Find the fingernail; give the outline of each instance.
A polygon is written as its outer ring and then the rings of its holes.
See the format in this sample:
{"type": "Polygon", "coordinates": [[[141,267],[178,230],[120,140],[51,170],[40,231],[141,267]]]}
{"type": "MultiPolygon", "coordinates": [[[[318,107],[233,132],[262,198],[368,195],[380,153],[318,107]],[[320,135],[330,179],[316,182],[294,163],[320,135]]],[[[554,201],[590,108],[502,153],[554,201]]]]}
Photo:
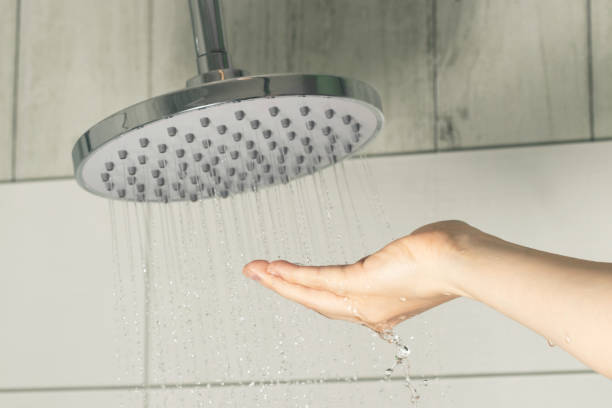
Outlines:
{"type": "Polygon", "coordinates": [[[254,270],[248,269],[247,269],[246,273],[248,278],[252,279],[256,281],[258,281],[260,280],[260,276],[254,270]]]}

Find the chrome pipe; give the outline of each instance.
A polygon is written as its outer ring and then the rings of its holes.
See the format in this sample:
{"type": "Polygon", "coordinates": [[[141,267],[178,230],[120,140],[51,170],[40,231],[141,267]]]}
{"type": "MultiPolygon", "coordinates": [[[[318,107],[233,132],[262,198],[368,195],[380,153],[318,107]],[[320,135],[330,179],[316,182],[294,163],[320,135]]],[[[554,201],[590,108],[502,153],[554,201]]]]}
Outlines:
{"type": "Polygon", "coordinates": [[[188,87],[199,85],[208,82],[238,77],[244,75],[243,70],[231,68],[230,58],[225,41],[224,35],[220,0],[189,0],[191,18],[198,71],[198,75],[187,82],[188,87]]]}
{"type": "Polygon", "coordinates": [[[349,157],[373,139],[382,127],[384,119],[379,95],[374,88],[362,82],[348,78],[325,75],[293,74],[274,74],[247,76],[243,71],[231,67],[223,33],[219,0],[189,0],[199,74],[187,82],[187,88],[152,98],[119,111],[93,126],[80,137],[73,149],[74,172],[78,183],[87,190],[103,197],[129,201],[148,202],[195,201],[207,198],[225,198],[231,195],[289,182],[334,164],[349,157]]]}
{"type": "Polygon", "coordinates": [[[231,69],[230,61],[223,32],[222,18],[219,0],[189,0],[193,33],[198,69],[200,74],[215,70],[231,69]]]}

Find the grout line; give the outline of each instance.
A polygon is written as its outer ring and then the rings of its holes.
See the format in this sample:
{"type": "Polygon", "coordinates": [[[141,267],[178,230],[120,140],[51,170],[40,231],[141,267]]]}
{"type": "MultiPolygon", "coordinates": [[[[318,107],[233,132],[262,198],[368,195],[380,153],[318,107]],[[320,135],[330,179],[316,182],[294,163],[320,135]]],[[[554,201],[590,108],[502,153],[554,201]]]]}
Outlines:
{"type": "Polygon", "coordinates": [[[437,35],[437,0],[432,0],[432,22],[431,26],[432,32],[431,43],[433,59],[432,60],[432,80],[433,84],[432,88],[433,96],[433,138],[434,152],[439,151],[438,140],[438,70],[437,35]]]}
{"type": "MultiPolygon", "coordinates": [[[[495,145],[489,145],[466,147],[457,147],[446,149],[441,149],[437,151],[431,149],[414,151],[359,154],[353,156],[348,160],[368,158],[421,155],[426,154],[439,153],[443,154],[457,152],[463,152],[487,150],[491,150],[514,149],[562,145],[579,144],[592,141],[590,139],[573,139],[575,140],[553,141],[547,141],[517,144],[495,145]]],[[[75,178],[71,175],[63,176],[40,177],[28,178],[24,178],[17,180],[0,180],[0,185],[5,184],[25,183],[34,182],[57,181],[70,180],[75,178]]],[[[603,137],[599,137],[593,142],[608,142],[612,141],[612,136],[607,136],[603,137]]]]}
{"type": "Polygon", "coordinates": [[[14,62],[13,85],[13,104],[11,132],[12,132],[11,159],[11,181],[16,181],[16,177],[17,165],[16,161],[17,157],[17,130],[18,90],[19,73],[20,53],[20,42],[21,20],[21,0],[16,0],[16,18],[15,39],[14,62]]]}
{"type": "MultiPolygon", "coordinates": [[[[457,152],[462,152],[490,150],[515,149],[561,145],[582,144],[580,143],[591,142],[591,139],[572,139],[574,140],[554,141],[546,141],[517,144],[495,145],[489,145],[466,147],[457,147],[446,149],[441,149],[437,151],[431,149],[414,151],[359,154],[352,156],[349,160],[365,158],[391,157],[398,156],[408,156],[438,153],[443,154],[457,152]]],[[[0,185],[9,184],[69,180],[74,179],[73,175],[65,175],[63,176],[37,177],[29,178],[24,178],[17,180],[0,180],[0,185]]],[[[612,134],[611,136],[599,137],[592,142],[608,142],[612,141],[612,134]]]]}
{"type": "MultiPolygon", "coordinates": [[[[384,381],[382,376],[370,376],[348,381],[344,378],[322,379],[300,379],[265,381],[246,381],[199,383],[175,383],[153,384],[146,386],[138,384],[114,385],[80,386],[36,387],[10,388],[0,389],[0,394],[17,393],[71,392],[114,391],[133,390],[185,389],[237,387],[288,385],[308,385],[379,382],[384,381]]],[[[529,371],[507,372],[476,373],[462,374],[430,375],[432,374],[413,376],[411,380],[417,382],[436,380],[448,380],[490,378],[507,378],[576,375],[597,374],[591,370],[564,370],[562,371],[529,371]]],[[[395,376],[388,381],[405,381],[405,377],[395,376]]]]}
{"type": "MultiPolygon", "coordinates": [[[[354,156],[356,159],[357,157],[366,158],[389,157],[407,155],[406,156],[436,153],[437,154],[444,154],[458,152],[463,152],[487,150],[495,150],[528,148],[549,146],[562,145],[568,145],[586,143],[590,143],[593,141],[587,137],[582,139],[578,139],[558,141],[544,141],[519,144],[490,145],[463,147],[455,147],[446,149],[413,151],[403,152],[390,152],[365,154],[358,156],[354,156]]],[[[609,142],[612,140],[612,136],[608,136],[592,140],[595,142],[609,142]]]]}
{"type": "Polygon", "coordinates": [[[595,139],[595,128],[594,105],[594,93],[593,60],[592,31],[592,13],[591,0],[586,0],[586,18],[587,40],[587,76],[588,98],[589,129],[590,133],[590,137],[593,142],[595,139]]]}
{"type": "Polygon", "coordinates": [[[58,176],[42,177],[24,178],[15,180],[9,179],[11,180],[0,180],[0,185],[5,184],[11,184],[33,182],[57,181],[74,179],[74,176],[70,175],[63,176],[58,176]]]}

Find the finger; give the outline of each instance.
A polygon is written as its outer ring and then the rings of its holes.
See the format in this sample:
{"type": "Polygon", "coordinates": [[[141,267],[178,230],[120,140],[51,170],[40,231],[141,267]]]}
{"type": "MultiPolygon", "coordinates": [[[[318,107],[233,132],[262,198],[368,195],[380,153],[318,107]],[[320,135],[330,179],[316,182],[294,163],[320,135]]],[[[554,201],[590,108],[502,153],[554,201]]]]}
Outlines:
{"type": "Polygon", "coordinates": [[[258,275],[261,273],[265,273],[266,269],[270,263],[264,260],[255,260],[245,265],[242,272],[247,278],[255,279],[257,274],[258,275]]]}
{"type": "Polygon", "coordinates": [[[304,266],[296,265],[286,261],[275,261],[270,263],[267,269],[268,273],[279,276],[286,281],[308,287],[313,289],[329,291],[339,295],[343,295],[356,289],[362,284],[362,266],[361,262],[354,264],[346,265],[324,266],[304,266]]]}
{"type": "Polygon", "coordinates": [[[318,290],[291,283],[278,276],[266,272],[269,264],[265,261],[255,261],[250,263],[245,267],[243,272],[246,276],[258,281],[264,286],[274,291],[280,295],[288,299],[296,302],[325,315],[330,317],[346,319],[348,320],[351,316],[344,299],[330,292],[318,290]]]}

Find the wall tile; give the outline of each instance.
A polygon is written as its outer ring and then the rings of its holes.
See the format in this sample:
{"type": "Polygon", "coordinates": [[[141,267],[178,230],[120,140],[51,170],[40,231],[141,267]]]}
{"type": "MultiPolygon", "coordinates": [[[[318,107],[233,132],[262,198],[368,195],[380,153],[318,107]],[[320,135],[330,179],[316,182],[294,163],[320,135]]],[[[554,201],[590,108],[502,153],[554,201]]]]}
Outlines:
{"type": "MultiPolygon", "coordinates": [[[[612,232],[600,219],[607,214],[611,198],[599,191],[609,180],[608,158],[612,144],[585,144],[377,158],[369,161],[395,237],[403,235],[426,223],[443,219],[463,219],[484,230],[521,244],[578,257],[600,260],[610,259],[607,240],[592,240],[593,236],[609,236],[612,232]],[[585,202],[584,197],[599,197],[585,202]]],[[[285,378],[379,376],[392,359],[392,350],[360,327],[328,321],[272,296],[254,284],[245,284],[229,270],[223,273],[222,256],[207,266],[216,282],[205,281],[210,286],[199,293],[206,319],[203,329],[194,328],[191,336],[203,344],[188,345],[201,360],[189,359],[189,352],[175,354],[171,332],[177,327],[176,314],[161,315],[160,322],[174,318],[167,327],[156,332],[151,366],[155,382],[172,381],[247,381],[251,378],[285,378]],[[316,350],[317,359],[307,350],[316,350]]],[[[546,347],[546,340],[482,305],[466,301],[456,301],[407,322],[397,330],[415,349],[412,365],[415,373],[508,372],[548,370],[581,369],[582,365],[559,349],[546,347]]],[[[353,195],[358,215],[353,217],[351,209],[345,209],[349,221],[359,219],[366,234],[377,238],[367,247],[378,248],[390,239],[377,215],[360,211],[370,195],[357,187],[353,195]]],[[[358,185],[362,177],[356,161],[347,163],[350,182],[358,185]]],[[[163,291],[153,296],[161,296],[163,308],[173,296],[163,291]]],[[[353,249],[349,259],[358,259],[365,253],[353,249]]],[[[316,197],[317,191],[304,189],[305,197],[316,197]]],[[[211,243],[224,238],[212,232],[211,243]]],[[[322,233],[314,232],[324,244],[328,241],[322,233]]],[[[214,246],[208,250],[214,255],[220,251],[214,246]]],[[[289,232],[288,237],[299,237],[299,232],[289,232]]],[[[263,252],[247,259],[266,257],[263,252]]],[[[317,206],[313,198],[305,206],[317,206]]],[[[182,297],[174,298],[176,304],[182,304],[182,297]]],[[[343,227],[332,230],[345,233],[343,227]]],[[[204,207],[209,214],[215,211],[204,207]]]]}
{"type": "Polygon", "coordinates": [[[596,138],[607,138],[612,137],[612,80],[611,76],[612,68],[612,8],[607,0],[591,0],[592,42],[593,51],[594,111],[594,130],[596,138]]]}
{"type": "MultiPolygon", "coordinates": [[[[225,0],[223,4],[226,33],[233,64],[254,74],[290,72],[325,73],[353,77],[370,83],[380,92],[386,117],[385,130],[367,150],[370,153],[428,150],[433,148],[433,122],[432,59],[428,40],[431,27],[431,6],[426,2],[389,1],[384,4],[361,0],[305,1],[289,1],[225,0]]],[[[196,69],[188,8],[159,0],[154,2],[153,52],[153,93],[170,91],[184,86],[185,80],[195,75],[196,69]]]]}
{"type": "MultiPolygon", "coordinates": [[[[609,240],[592,238],[612,236],[612,227],[600,220],[608,214],[612,199],[601,186],[608,184],[611,141],[568,145],[372,158],[367,160],[372,179],[365,177],[359,161],[345,163],[356,211],[334,202],[346,214],[352,229],[347,231],[343,216],[334,217],[331,238],[314,229],[315,250],[325,246],[337,249],[331,262],[360,258],[366,252],[433,220],[459,218],[510,241],[541,249],[596,260],[609,260],[609,240]],[[379,213],[364,211],[380,200],[392,227],[387,231],[379,213]],[[378,194],[364,187],[363,181],[377,186],[378,194]],[[354,231],[357,224],[362,226],[363,236],[354,231]],[[366,248],[356,245],[365,240],[366,248]]],[[[176,229],[185,224],[203,224],[208,242],[193,234],[184,239],[200,243],[205,261],[198,265],[180,251],[158,287],[153,287],[151,306],[163,305],[160,313],[151,317],[150,362],[152,382],[240,381],[311,378],[380,377],[393,360],[393,349],[361,326],[330,321],[278,297],[240,276],[239,269],[252,253],[240,257],[236,248],[245,238],[257,245],[257,257],[269,257],[260,235],[238,236],[233,227],[232,205],[230,200],[209,212],[209,203],[185,207],[192,211],[185,213],[174,207],[164,207],[165,231],[158,223],[150,226],[152,234],[170,230],[166,239],[177,240],[176,229]],[[184,297],[197,298],[203,314],[189,324],[189,303],[183,303],[184,297]],[[165,292],[171,277],[190,277],[185,265],[196,265],[194,279],[173,283],[174,297],[165,292]],[[226,237],[210,220],[220,216],[227,223],[226,237]],[[221,252],[220,240],[232,241],[231,253],[221,252]],[[181,314],[173,314],[172,299],[181,314]],[[196,218],[202,209],[206,217],[196,218]]],[[[11,370],[0,370],[0,388],[140,382],[138,359],[119,365],[114,357],[116,335],[125,327],[117,322],[113,294],[113,261],[107,202],[82,191],[72,180],[0,185],[0,247],[4,248],[3,268],[12,272],[0,275],[0,362],[11,370]]],[[[582,365],[560,349],[547,347],[545,339],[488,308],[471,301],[457,300],[403,323],[397,330],[413,350],[411,361],[414,375],[511,372],[584,369],[582,365]]],[[[122,282],[133,286],[122,295],[137,311],[142,302],[142,289],[132,282],[141,282],[137,255],[122,282]]],[[[126,221],[145,211],[142,206],[118,206],[113,220],[125,232],[126,221]]],[[[306,208],[316,208],[316,194],[305,181],[298,186],[306,208]]],[[[163,241],[152,240],[153,266],[169,252],[163,241]]],[[[135,357],[142,346],[134,335],[122,342],[135,357]]],[[[134,313],[122,313],[119,321],[135,322],[128,328],[141,326],[134,313]]],[[[323,175],[329,195],[343,189],[329,180],[330,173],[323,175]]],[[[299,240],[311,230],[303,227],[300,234],[291,228],[287,237],[299,240]]],[[[257,217],[280,220],[281,213],[269,214],[260,210],[257,217]]],[[[291,254],[290,259],[301,260],[309,249],[291,254]]],[[[136,246],[134,234],[124,247],[136,246]]],[[[268,236],[276,237],[268,223],[268,236]]],[[[148,268],[154,275],[160,269],[148,268]]],[[[265,200],[278,197],[270,193],[265,200]]],[[[127,265],[122,257],[118,264],[127,265]]]]}
{"type": "MultiPolygon", "coordinates": [[[[592,374],[582,375],[538,376],[532,377],[447,379],[431,380],[426,387],[418,378],[413,381],[419,392],[420,397],[418,407],[487,407],[494,406],[502,408],[554,406],[559,408],[581,406],[596,408],[608,407],[612,400],[612,389],[605,378],[592,374]]],[[[172,406],[197,406],[201,404],[219,407],[252,407],[264,405],[268,407],[330,407],[338,408],[360,406],[407,407],[409,396],[401,381],[375,382],[324,384],[276,385],[261,387],[260,385],[235,387],[157,390],[149,390],[149,408],[172,406]]],[[[142,392],[128,391],[73,391],[61,392],[0,393],[0,405],[23,408],[43,408],[102,407],[119,406],[129,408],[142,406],[142,392]]]]}
{"type": "MultiPolygon", "coordinates": [[[[418,407],[464,407],[535,408],[545,406],[552,406],[560,408],[582,406],[597,408],[608,407],[612,401],[612,388],[606,378],[592,375],[572,375],[500,378],[443,379],[431,381],[425,387],[421,381],[414,381],[419,391],[420,398],[418,402],[418,407]]],[[[401,381],[392,382],[371,382],[307,385],[288,385],[228,387],[209,389],[152,391],[150,397],[150,408],[170,406],[197,406],[198,403],[221,407],[237,406],[250,407],[258,406],[275,407],[323,407],[346,408],[358,406],[369,407],[381,406],[388,407],[411,407],[409,394],[401,381]]]]}
{"type": "Polygon", "coordinates": [[[0,405],[4,407],[25,408],[79,408],[83,407],[100,408],[116,407],[133,408],[139,408],[143,406],[142,397],[141,392],[129,391],[78,391],[60,392],[35,392],[13,393],[0,394],[0,405]]]}
{"type": "Polygon", "coordinates": [[[0,0],[0,32],[0,102],[0,144],[0,180],[9,180],[12,176],[12,167],[13,129],[12,125],[13,121],[13,92],[15,57],[15,50],[17,15],[17,0],[0,0]]]}
{"type": "MultiPolygon", "coordinates": [[[[359,326],[327,320],[310,311],[274,296],[252,283],[245,292],[238,281],[230,290],[212,286],[211,291],[201,291],[202,309],[210,314],[203,313],[203,330],[195,323],[191,325],[183,323],[188,317],[176,319],[176,314],[165,317],[161,312],[153,319],[166,327],[152,332],[151,370],[153,383],[249,382],[258,380],[338,378],[343,379],[371,377],[382,379],[385,370],[394,364],[394,348],[380,340],[374,333],[359,326]],[[215,302],[225,302],[221,306],[215,302]]],[[[479,304],[462,300],[457,300],[404,323],[396,331],[412,351],[411,364],[413,376],[464,373],[486,373],[586,369],[581,364],[558,348],[551,349],[546,344],[546,340],[498,313],[479,304]]],[[[164,298],[180,304],[183,297],[165,293],[164,298]]]]}
{"type": "Polygon", "coordinates": [[[73,180],[60,182],[8,183],[0,185],[0,247],[2,251],[2,272],[0,276],[0,367],[0,388],[67,386],[81,386],[140,383],[142,379],[142,284],[136,268],[123,279],[123,292],[114,283],[117,279],[113,256],[109,215],[106,201],[80,190],[73,180]],[[124,302],[116,303],[116,296],[123,296],[124,302]]]}
{"type": "Polygon", "coordinates": [[[96,123],[118,110],[144,99],[147,94],[147,0],[102,2],[91,0],[64,0],[51,2],[39,0],[23,0],[21,8],[21,31],[19,77],[17,154],[17,179],[71,175],[72,171],[71,153],[73,145],[79,136],[96,123]]]}
{"type": "Polygon", "coordinates": [[[555,0],[533,2],[528,0],[512,2],[483,0],[466,2],[438,1],[437,6],[438,98],[438,144],[441,149],[464,147],[585,139],[589,138],[586,26],[586,1],[564,1],[561,5],[555,0]]]}

